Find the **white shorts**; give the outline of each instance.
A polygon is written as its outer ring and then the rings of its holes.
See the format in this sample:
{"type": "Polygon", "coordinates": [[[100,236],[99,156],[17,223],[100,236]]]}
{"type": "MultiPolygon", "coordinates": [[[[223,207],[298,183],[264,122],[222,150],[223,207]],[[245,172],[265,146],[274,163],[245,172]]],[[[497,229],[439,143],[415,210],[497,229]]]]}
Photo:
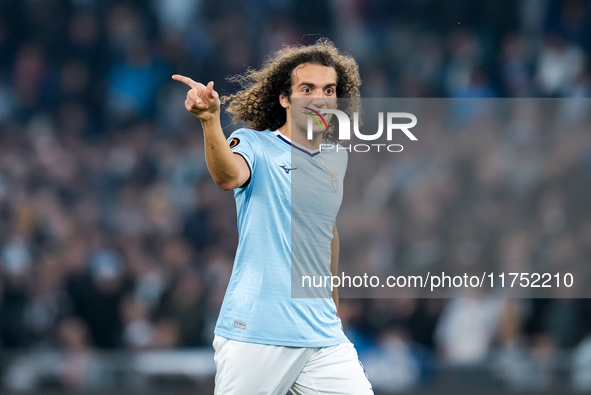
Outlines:
{"type": "Polygon", "coordinates": [[[367,395],[374,394],[352,343],[348,342],[332,347],[308,348],[272,346],[230,340],[216,335],[214,341],[216,371],[215,382],[215,395],[285,395],[290,389],[294,395],[319,395],[323,394],[340,395],[367,395]]]}

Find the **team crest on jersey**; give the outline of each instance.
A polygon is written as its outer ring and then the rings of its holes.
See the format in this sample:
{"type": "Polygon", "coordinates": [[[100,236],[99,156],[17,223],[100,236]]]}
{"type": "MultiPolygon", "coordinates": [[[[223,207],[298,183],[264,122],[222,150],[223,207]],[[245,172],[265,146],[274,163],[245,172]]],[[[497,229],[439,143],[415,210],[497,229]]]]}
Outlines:
{"type": "Polygon", "coordinates": [[[237,146],[240,142],[241,141],[237,138],[232,138],[229,142],[229,143],[230,148],[233,148],[237,146]]]}

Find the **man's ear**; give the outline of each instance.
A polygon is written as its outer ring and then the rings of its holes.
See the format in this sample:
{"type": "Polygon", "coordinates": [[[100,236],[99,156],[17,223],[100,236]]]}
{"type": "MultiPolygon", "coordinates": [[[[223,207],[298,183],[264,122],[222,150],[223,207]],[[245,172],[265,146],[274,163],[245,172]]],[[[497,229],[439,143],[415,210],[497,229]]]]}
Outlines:
{"type": "Polygon", "coordinates": [[[282,107],[286,109],[288,108],[290,104],[288,96],[284,94],[280,94],[279,99],[279,101],[282,107]]]}

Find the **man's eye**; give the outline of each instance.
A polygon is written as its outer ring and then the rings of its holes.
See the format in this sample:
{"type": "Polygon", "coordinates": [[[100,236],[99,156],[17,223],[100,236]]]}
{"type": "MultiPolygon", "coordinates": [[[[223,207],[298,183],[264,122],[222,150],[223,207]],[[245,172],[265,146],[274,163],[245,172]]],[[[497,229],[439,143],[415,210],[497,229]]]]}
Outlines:
{"type": "Polygon", "coordinates": [[[325,91],[326,94],[331,95],[335,93],[333,92],[335,92],[333,88],[327,88],[325,91]]]}
{"type": "Polygon", "coordinates": [[[311,91],[311,89],[307,87],[306,87],[301,90],[305,93],[310,93],[311,91]]]}

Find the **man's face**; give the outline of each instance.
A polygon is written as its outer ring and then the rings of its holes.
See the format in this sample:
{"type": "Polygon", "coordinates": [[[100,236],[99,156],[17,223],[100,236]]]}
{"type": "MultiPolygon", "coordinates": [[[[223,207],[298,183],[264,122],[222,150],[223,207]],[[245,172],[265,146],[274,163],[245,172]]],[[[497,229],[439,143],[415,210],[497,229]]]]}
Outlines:
{"type": "MultiPolygon", "coordinates": [[[[310,118],[313,122],[313,129],[314,133],[323,133],[327,130],[323,122],[318,123],[310,116],[305,113],[311,113],[310,109],[318,111],[324,108],[336,108],[336,94],[337,74],[334,68],[308,63],[304,63],[296,67],[292,72],[292,77],[291,96],[288,98],[284,96],[280,98],[282,106],[291,114],[292,129],[298,129],[306,133],[307,127],[307,123],[310,118]]],[[[322,115],[328,124],[329,123],[331,114],[322,115]]]]}

